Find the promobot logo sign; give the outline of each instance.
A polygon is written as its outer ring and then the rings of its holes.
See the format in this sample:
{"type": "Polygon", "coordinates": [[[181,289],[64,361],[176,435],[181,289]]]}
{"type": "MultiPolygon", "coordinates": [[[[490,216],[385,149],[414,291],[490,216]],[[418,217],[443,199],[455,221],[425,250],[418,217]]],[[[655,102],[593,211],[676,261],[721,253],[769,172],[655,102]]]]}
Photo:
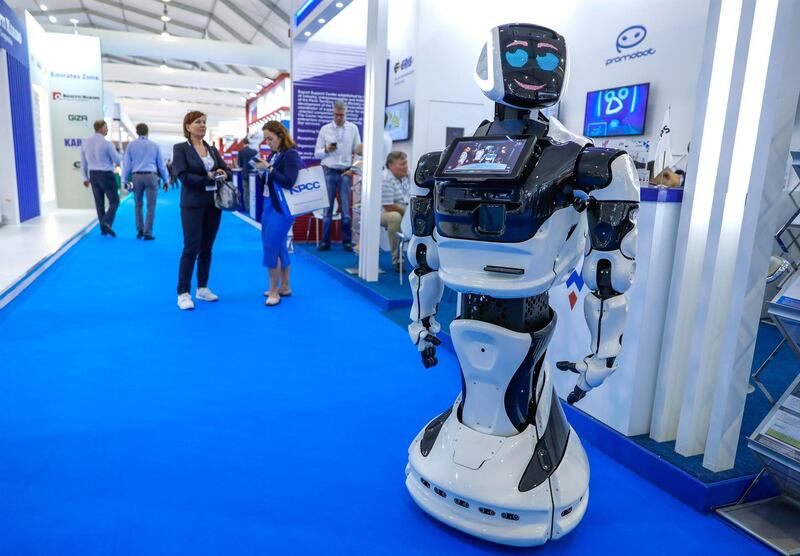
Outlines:
{"type": "MultiPolygon", "coordinates": [[[[620,32],[616,40],[616,51],[620,54],[642,43],[647,36],[647,29],[642,25],[633,25],[620,32]]],[[[655,49],[650,48],[606,59],[606,65],[627,61],[651,55],[656,53],[655,49]]]]}
{"type": "Polygon", "coordinates": [[[60,100],[62,97],[63,96],[61,92],[57,91],[53,91],[52,94],[52,99],[55,100],[60,100]]]}
{"type": "Polygon", "coordinates": [[[301,184],[297,184],[290,189],[290,193],[292,195],[301,193],[305,191],[320,189],[321,185],[319,181],[310,182],[301,184]]]}

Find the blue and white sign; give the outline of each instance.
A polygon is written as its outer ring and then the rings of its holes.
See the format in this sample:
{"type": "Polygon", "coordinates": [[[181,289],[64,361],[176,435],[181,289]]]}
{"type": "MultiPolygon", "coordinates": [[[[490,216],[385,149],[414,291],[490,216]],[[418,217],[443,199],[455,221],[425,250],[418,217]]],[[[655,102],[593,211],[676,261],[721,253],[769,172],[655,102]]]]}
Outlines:
{"type": "Polygon", "coordinates": [[[24,64],[27,68],[28,64],[28,51],[24,24],[18,19],[16,15],[4,1],[0,0],[0,48],[4,49],[13,57],[24,64]]]}

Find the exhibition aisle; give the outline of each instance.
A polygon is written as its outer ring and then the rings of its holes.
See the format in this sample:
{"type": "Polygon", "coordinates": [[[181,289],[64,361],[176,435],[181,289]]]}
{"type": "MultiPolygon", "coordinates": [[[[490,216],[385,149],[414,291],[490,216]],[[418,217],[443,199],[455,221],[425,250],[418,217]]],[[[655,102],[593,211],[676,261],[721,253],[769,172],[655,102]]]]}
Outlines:
{"type": "MultiPolygon", "coordinates": [[[[451,403],[460,385],[456,357],[444,350],[437,369],[424,371],[405,333],[370,303],[300,256],[294,258],[293,296],[274,309],[263,307],[264,272],[260,265],[260,236],[253,227],[226,213],[218,238],[210,285],[223,299],[213,304],[199,302],[194,312],[180,312],[175,305],[175,284],[181,240],[176,191],[159,199],[154,242],[136,241],[131,202],[121,206],[114,240],[93,231],[0,313],[1,383],[0,409],[0,554],[486,554],[534,552],[502,547],[461,534],[425,516],[406,494],[403,474],[408,443],[424,423],[451,403]]],[[[537,554],[593,554],[613,550],[621,554],[769,554],[769,550],[713,517],[696,513],[593,447],[587,446],[592,472],[590,506],[581,526],[566,538],[537,549],[537,554]]]]}

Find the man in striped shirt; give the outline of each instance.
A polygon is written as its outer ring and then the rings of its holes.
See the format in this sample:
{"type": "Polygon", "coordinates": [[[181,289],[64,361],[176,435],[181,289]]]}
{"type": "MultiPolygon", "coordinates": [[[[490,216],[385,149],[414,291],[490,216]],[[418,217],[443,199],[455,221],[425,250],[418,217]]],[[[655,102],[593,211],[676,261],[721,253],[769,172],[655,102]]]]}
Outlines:
{"type": "Polygon", "coordinates": [[[410,192],[410,179],[408,173],[408,162],[407,155],[400,151],[391,151],[387,157],[386,166],[383,175],[381,193],[381,203],[383,210],[380,221],[381,226],[387,227],[392,254],[392,262],[395,270],[399,270],[400,259],[402,254],[398,252],[399,239],[397,234],[401,229],[401,223],[408,204],[410,192]]]}

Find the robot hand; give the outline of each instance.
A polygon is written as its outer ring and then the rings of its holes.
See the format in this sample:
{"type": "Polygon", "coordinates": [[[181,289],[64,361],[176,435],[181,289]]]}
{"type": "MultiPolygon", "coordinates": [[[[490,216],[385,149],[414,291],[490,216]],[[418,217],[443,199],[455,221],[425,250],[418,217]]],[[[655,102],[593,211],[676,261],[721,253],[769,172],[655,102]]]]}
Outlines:
{"type": "Polygon", "coordinates": [[[559,370],[570,371],[579,375],[577,383],[572,392],[568,395],[567,400],[568,404],[573,405],[584,397],[588,391],[602,384],[606,378],[616,370],[616,365],[615,358],[602,359],[594,355],[589,355],[579,362],[575,363],[567,361],[560,361],[555,364],[559,370]]]}
{"type": "Polygon", "coordinates": [[[409,325],[409,334],[412,340],[418,348],[421,354],[422,361],[425,368],[429,368],[438,364],[438,360],[436,356],[436,347],[442,344],[441,340],[435,335],[441,330],[441,326],[432,316],[423,319],[419,322],[415,322],[409,325]]]}

